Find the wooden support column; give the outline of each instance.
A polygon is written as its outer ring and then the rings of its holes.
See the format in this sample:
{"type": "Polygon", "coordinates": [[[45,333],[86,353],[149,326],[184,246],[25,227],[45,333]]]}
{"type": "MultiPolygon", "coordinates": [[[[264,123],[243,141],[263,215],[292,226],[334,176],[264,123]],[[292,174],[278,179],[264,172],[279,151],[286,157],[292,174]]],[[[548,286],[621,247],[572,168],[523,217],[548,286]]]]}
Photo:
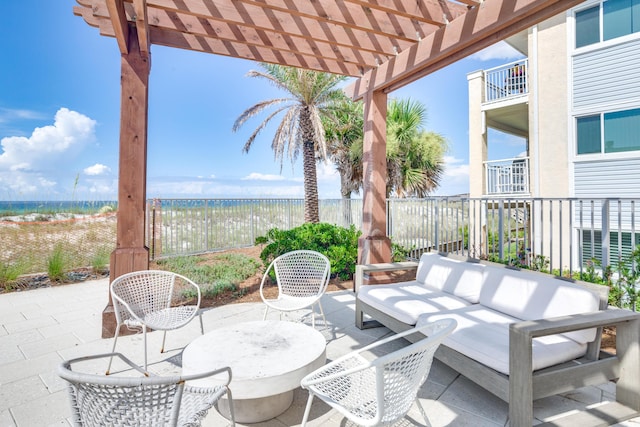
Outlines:
{"type": "MultiPolygon", "coordinates": [[[[121,66],[121,113],[119,159],[119,176],[116,249],[112,252],[110,262],[110,282],[120,275],[130,272],[149,269],[149,252],[145,244],[145,217],[147,146],[148,88],[150,68],[150,59],[147,53],[141,51],[135,26],[131,25],[129,28],[127,53],[122,53],[121,66]]],[[[116,322],[111,299],[103,312],[102,337],[110,337],[114,335],[116,322]]]]}
{"type": "Polygon", "coordinates": [[[391,241],[386,235],[386,183],[387,179],[386,158],[386,128],[387,94],[381,91],[369,91],[364,98],[364,116],[363,173],[363,224],[362,235],[359,239],[358,258],[358,264],[382,263],[391,261],[391,241]]]}

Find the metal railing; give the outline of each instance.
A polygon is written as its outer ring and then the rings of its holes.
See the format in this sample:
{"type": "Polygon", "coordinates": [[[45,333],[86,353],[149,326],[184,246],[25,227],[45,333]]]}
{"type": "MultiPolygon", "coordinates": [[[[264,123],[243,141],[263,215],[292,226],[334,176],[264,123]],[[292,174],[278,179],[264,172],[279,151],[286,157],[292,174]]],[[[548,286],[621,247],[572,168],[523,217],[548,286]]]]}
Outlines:
{"type": "MultiPolygon", "coordinates": [[[[601,270],[626,259],[640,241],[636,221],[640,199],[602,199],[501,197],[497,198],[436,197],[425,199],[388,199],[387,204],[387,233],[394,243],[410,249],[410,255],[416,259],[425,250],[437,249],[478,258],[490,259],[552,271],[565,275],[584,272],[595,262],[601,270]]],[[[263,235],[271,228],[287,229],[303,224],[303,199],[163,199],[149,202],[148,241],[152,257],[183,255],[254,245],[256,237],[263,235]]],[[[321,221],[346,226],[353,224],[359,229],[362,225],[362,200],[320,200],[321,221]]]]}
{"type": "Polygon", "coordinates": [[[529,157],[521,157],[519,158],[514,158],[490,161],[484,162],[486,173],[486,182],[485,195],[520,195],[529,194],[529,157]]]}
{"type": "MultiPolygon", "coordinates": [[[[304,199],[154,199],[147,203],[147,242],[152,259],[164,256],[183,255],[201,253],[254,245],[256,238],[265,235],[271,228],[291,229],[304,223],[304,199]]],[[[362,201],[358,199],[319,200],[320,221],[345,226],[362,223],[362,201]]]]}
{"type": "Polygon", "coordinates": [[[490,69],[484,71],[485,94],[485,98],[484,102],[494,102],[523,95],[529,93],[528,72],[528,59],[524,59],[506,64],[490,69]]]}

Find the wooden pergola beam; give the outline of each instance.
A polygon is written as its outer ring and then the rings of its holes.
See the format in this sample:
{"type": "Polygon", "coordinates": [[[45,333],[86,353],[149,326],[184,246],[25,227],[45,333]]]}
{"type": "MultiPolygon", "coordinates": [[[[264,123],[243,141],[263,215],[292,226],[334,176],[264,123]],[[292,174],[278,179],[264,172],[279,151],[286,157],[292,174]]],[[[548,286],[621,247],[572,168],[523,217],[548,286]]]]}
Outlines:
{"type": "Polygon", "coordinates": [[[412,2],[408,2],[405,0],[344,0],[366,7],[376,9],[425,23],[437,25],[444,25],[467,11],[467,7],[457,4],[444,1],[432,0],[427,0],[412,2]]]}
{"type": "Polygon", "coordinates": [[[354,99],[362,99],[366,92],[381,90],[388,92],[395,90],[493,44],[581,3],[584,0],[485,0],[480,6],[473,8],[447,25],[431,33],[428,37],[392,58],[375,69],[367,71],[360,79],[348,87],[345,91],[354,99]]]}
{"type": "Polygon", "coordinates": [[[129,32],[129,28],[123,0],[106,0],[106,4],[113,28],[115,38],[116,38],[119,49],[122,54],[128,54],[129,52],[128,46],[129,32]]]}
{"type": "Polygon", "coordinates": [[[361,76],[361,67],[345,62],[300,54],[290,51],[278,51],[267,48],[255,46],[248,46],[242,43],[229,41],[183,33],[158,30],[151,27],[151,39],[154,44],[227,56],[252,60],[262,62],[281,64],[285,63],[289,66],[349,76],[361,76]]]}
{"type": "Polygon", "coordinates": [[[148,24],[146,0],[133,0],[133,4],[135,13],[135,22],[138,38],[139,47],[141,54],[149,56],[151,42],[149,36],[149,29],[148,24]]]}
{"type": "MultiPolygon", "coordinates": [[[[336,67],[335,72],[347,70],[348,75],[357,76],[362,75],[361,70],[376,64],[376,59],[381,63],[380,56],[366,50],[355,49],[351,46],[341,46],[333,45],[327,42],[262,29],[246,25],[232,24],[222,20],[207,19],[190,14],[180,13],[164,9],[148,9],[146,22],[153,22],[154,33],[157,37],[153,40],[153,44],[165,44],[159,40],[171,41],[176,39],[175,35],[161,35],[159,30],[171,32],[183,33],[235,43],[241,43],[263,50],[265,45],[286,55],[314,56],[320,60],[332,61],[336,63],[349,63],[347,67],[336,67]]],[[[102,30],[103,35],[114,35],[113,28],[106,23],[109,17],[108,10],[96,6],[93,10],[93,16],[103,17],[105,21],[102,30]]],[[[192,49],[182,41],[181,48],[192,49]]],[[[128,15],[133,17],[138,13],[131,10],[128,15]]],[[[246,56],[247,59],[261,60],[251,56],[246,56]]],[[[197,47],[191,50],[207,51],[197,47]]],[[[125,11],[129,8],[125,4],[125,11]]],[[[212,43],[204,43],[205,46],[212,43]]]]}
{"type": "Polygon", "coordinates": [[[319,2],[292,0],[238,0],[238,2],[256,6],[265,9],[285,12],[295,16],[310,18],[317,22],[323,22],[335,24],[351,29],[364,31],[373,34],[411,42],[416,41],[416,33],[420,28],[415,26],[417,22],[400,15],[393,16],[385,11],[368,7],[342,0],[338,0],[327,2],[319,2]]]}
{"type": "Polygon", "coordinates": [[[205,0],[192,0],[187,4],[179,4],[174,0],[148,0],[148,7],[153,8],[164,9],[168,11],[183,14],[191,14],[200,18],[211,19],[235,25],[247,26],[262,30],[291,35],[361,50],[362,49],[380,54],[389,55],[395,54],[396,50],[408,48],[415,41],[405,40],[393,35],[383,36],[374,32],[336,20],[319,17],[314,17],[307,13],[299,12],[297,8],[290,10],[283,7],[275,7],[270,4],[262,6],[251,2],[243,2],[228,0],[215,1],[215,5],[205,0]]]}

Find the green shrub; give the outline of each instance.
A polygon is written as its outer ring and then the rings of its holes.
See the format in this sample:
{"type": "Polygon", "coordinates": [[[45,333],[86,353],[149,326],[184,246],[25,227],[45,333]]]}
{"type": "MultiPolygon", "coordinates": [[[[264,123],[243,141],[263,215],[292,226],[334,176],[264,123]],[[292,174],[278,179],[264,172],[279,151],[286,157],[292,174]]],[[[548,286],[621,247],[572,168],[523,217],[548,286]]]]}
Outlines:
{"type": "Polygon", "coordinates": [[[50,281],[62,281],[65,276],[66,263],[64,250],[62,244],[56,244],[51,254],[47,260],[47,270],[50,281]]]}
{"type": "Polygon", "coordinates": [[[21,274],[25,274],[28,263],[21,260],[19,260],[13,263],[7,263],[0,261],[0,287],[9,290],[13,289],[16,281],[21,274]]]}
{"type": "Polygon", "coordinates": [[[268,231],[266,236],[258,237],[255,241],[267,244],[260,255],[266,268],[276,257],[294,250],[312,250],[324,254],[329,260],[331,264],[331,274],[345,280],[350,279],[354,274],[357,261],[359,231],[352,225],[348,228],[338,226],[326,223],[306,223],[298,227],[288,230],[282,230],[275,228],[268,231]]]}
{"type": "Polygon", "coordinates": [[[91,262],[92,269],[94,273],[100,273],[104,271],[110,262],[110,249],[106,247],[102,247],[97,250],[92,257],[91,262]]]}
{"type": "Polygon", "coordinates": [[[393,262],[402,262],[407,260],[411,251],[412,250],[396,243],[391,243],[391,257],[393,262]]]}

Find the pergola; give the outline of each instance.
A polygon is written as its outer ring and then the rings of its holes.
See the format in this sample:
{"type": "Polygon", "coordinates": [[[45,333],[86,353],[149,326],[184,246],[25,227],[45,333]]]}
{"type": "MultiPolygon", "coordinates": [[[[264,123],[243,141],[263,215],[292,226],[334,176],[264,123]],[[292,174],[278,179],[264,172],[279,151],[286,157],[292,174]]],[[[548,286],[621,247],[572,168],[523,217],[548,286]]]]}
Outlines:
{"type": "MultiPolygon", "coordinates": [[[[359,263],[386,262],[390,261],[390,242],[386,234],[385,184],[386,180],[386,109],[388,93],[572,7],[584,0],[78,0],[73,12],[106,36],[115,37],[121,56],[121,107],[117,244],[111,258],[111,279],[128,272],[148,269],[149,255],[145,243],[145,222],[148,95],[151,49],[153,44],[346,75],[357,78],[346,90],[355,99],[363,99],[365,107],[363,175],[363,215],[362,236],[359,243],[359,263]]],[[[111,329],[111,337],[115,324],[106,309],[102,329],[111,329]]]]}

